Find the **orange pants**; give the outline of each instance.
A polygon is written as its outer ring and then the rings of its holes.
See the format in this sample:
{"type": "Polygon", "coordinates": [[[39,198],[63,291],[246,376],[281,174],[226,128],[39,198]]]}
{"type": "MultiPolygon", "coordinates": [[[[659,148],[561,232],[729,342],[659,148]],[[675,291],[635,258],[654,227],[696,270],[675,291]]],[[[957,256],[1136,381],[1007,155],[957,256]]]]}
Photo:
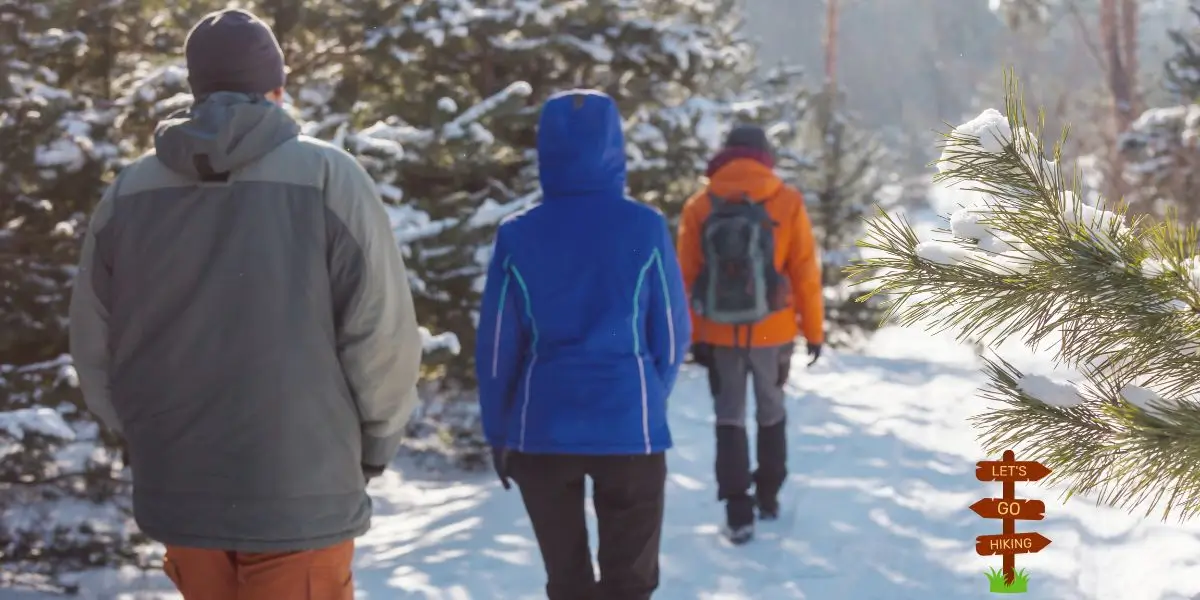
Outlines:
{"type": "Polygon", "coordinates": [[[311,551],[271,553],[248,553],[167,546],[163,569],[186,600],[353,600],[354,590],[352,574],[353,539],[330,547],[311,551]]]}

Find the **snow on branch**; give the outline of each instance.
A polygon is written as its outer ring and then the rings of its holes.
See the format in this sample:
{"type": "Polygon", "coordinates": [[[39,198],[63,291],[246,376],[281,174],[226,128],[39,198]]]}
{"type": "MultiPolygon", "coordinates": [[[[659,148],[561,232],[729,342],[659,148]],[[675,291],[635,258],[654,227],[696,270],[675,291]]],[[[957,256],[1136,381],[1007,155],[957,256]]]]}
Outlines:
{"type": "Polygon", "coordinates": [[[1190,466],[1200,458],[1200,289],[1196,233],[1168,221],[1128,220],[1121,206],[1081,203],[1078,177],[1065,174],[1060,159],[1061,141],[1051,148],[1043,144],[1041,128],[1030,126],[1015,78],[1007,81],[1006,111],[989,110],[946,134],[935,180],[956,188],[968,198],[933,240],[922,241],[905,221],[881,211],[867,223],[867,236],[859,243],[875,256],[851,267],[852,280],[876,284],[873,293],[887,298],[889,311],[903,324],[953,332],[961,339],[997,343],[1016,338],[1033,350],[1052,349],[1059,366],[1077,373],[1077,381],[1064,382],[1022,372],[1000,360],[988,361],[989,384],[982,395],[995,403],[974,419],[988,453],[1017,448],[1055,470],[1050,483],[1066,483],[1069,493],[1093,493],[1102,503],[1129,508],[1140,506],[1189,517],[1200,510],[1200,472],[1190,466]]]}
{"type": "Polygon", "coordinates": [[[651,108],[642,106],[626,120],[626,140],[627,168],[631,173],[669,169],[677,162],[680,149],[692,151],[697,164],[692,167],[702,172],[704,163],[721,145],[729,127],[735,104],[694,95],[673,106],[651,108]]]}
{"type": "Polygon", "coordinates": [[[334,141],[336,145],[349,148],[353,151],[378,155],[395,162],[422,160],[419,153],[406,153],[406,148],[422,150],[434,144],[449,141],[461,141],[487,146],[494,144],[495,138],[479,121],[494,117],[514,106],[533,92],[528,82],[517,81],[495,94],[468,108],[451,120],[437,127],[429,128],[416,127],[394,117],[379,121],[363,130],[351,133],[348,124],[343,124],[339,129],[334,141]]]}
{"type": "Polygon", "coordinates": [[[452,332],[445,332],[438,334],[433,334],[426,328],[420,326],[419,331],[422,341],[424,354],[445,353],[455,356],[461,354],[461,345],[457,336],[452,332]]]}
{"type": "Polygon", "coordinates": [[[58,412],[46,407],[34,407],[8,411],[0,411],[0,459],[22,451],[24,442],[30,433],[66,442],[75,441],[75,433],[58,412]]]}
{"type": "Polygon", "coordinates": [[[421,240],[432,238],[452,228],[463,227],[474,229],[493,227],[506,217],[532,206],[541,199],[541,191],[537,190],[503,204],[492,198],[484,198],[479,207],[467,218],[451,218],[432,220],[428,214],[410,205],[386,205],[385,208],[389,215],[390,225],[399,244],[408,245],[421,240]]]}
{"type": "Polygon", "coordinates": [[[23,440],[28,433],[34,433],[65,441],[71,441],[75,439],[75,433],[55,410],[43,407],[36,407],[0,412],[0,432],[18,441],[23,440]]]}
{"type": "Polygon", "coordinates": [[[1200,162],[1200,105],[1190,103],[1185,105],[1151,109],[1144,112],[1118,140],[1118,148],[1124,160],[1126,177],[1132,185],[1127,197],[1145,210],[1162,215],[1164,207],[1177,207],[1180,211],[1178,217],[1191,222],[1200,221],[1200,211],[1196,207],[1197,183],[1195,176],[1196,167],[1200,162]]]}
{"type": "MultiPolygon", "coordinates": [[[[483,198],[478,207],[469,217],[433,220],[427,213],[411,205],[385,205],[396,242],[403,247],[434,238],[448,231],[459,228],[471,230],[493,227],[508,216],[532,206],[542,197],[539,190],[504,203],[489,197],[483,198]]],[[[421,330],[427,360],[434,360],[438,357],[447,355],[456,356],[461,352],[460,341],[451,331],[435,335],[426,330],[421,330]]],[[[429,286],[410,269],[410,282],[415,293],[426,293],[429,286]]],[[[486,265],[491,256],[485,252],[476,257],[478,265],[486,265]]]]}
{"type": "Polygon", "coordinates": [[[484,131],[478,122],[510,106],[516,101],[525,99],[532,94],[532,87],[527,82],[518,81],[511,84],[499,92],[464,111],[454,119],[442,127],[442,137],[449,138],[463,137],[469,131],[473,132],[476,140],[490,145],[494,140],[489,132],[484,131]]]}

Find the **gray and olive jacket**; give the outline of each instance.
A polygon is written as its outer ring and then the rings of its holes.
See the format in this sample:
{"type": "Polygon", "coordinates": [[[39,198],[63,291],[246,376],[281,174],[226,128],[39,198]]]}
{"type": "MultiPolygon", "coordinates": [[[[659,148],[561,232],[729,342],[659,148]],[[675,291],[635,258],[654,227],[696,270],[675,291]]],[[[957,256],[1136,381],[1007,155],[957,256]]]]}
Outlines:
{"type": "Polygon", "coordinates": [[[154,151],[123,170],[98,204],[86,234],[70,309],[71,350],[88,408],[127,441],[134,480],[134,517],[145,534],[165,544],[250,552],[306,550],[361,536],[369,527],[371,508],[361,465],[388,465],[415,404],[422,345],[405,268],[382,203],[369,175],[350,155],[326,143],[300,136],[297,124],[278,106],[259,98],[221,92],[158,126],[154,151]]]}

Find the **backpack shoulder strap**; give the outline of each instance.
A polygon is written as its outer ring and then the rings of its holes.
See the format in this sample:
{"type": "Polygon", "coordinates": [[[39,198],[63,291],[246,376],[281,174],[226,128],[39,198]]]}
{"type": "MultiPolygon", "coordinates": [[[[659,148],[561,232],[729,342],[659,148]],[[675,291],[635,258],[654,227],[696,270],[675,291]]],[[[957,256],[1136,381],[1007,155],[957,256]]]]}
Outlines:
{"type": "Polygon", "coordinates": [[[715,210],[718,208],[722,207],[728,203],[726,199],[718,195],[711,191],[709,191],[708,194],[712,205],[712,209],[715,210]]]}
{"type": "Polygon", "coordinates": [[[769,199],[765,199],[754,203],[758,209],[759,216],[764,225],[768,225],[772,228],[779,226],[780,222],[775,220],[768,209],[767,204],[769,199]]]}

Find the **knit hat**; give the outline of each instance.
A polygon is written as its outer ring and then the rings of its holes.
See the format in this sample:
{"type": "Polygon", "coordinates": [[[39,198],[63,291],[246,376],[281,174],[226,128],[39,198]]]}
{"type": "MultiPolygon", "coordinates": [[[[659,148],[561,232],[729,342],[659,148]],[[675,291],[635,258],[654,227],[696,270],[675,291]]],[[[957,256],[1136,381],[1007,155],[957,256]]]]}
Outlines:
{"type": "Polygon", "coordinates": [[[226,9],[208,14],[189,32],[185,45],[189,84],[195,97],[199,98],[221,91],[255,94],[264,94],[284,86],[286,75],[282,50],[270,27],[250,12],[238,9],[226,9]]]}
{"type": "Polygon", "coordinates": [[[753,160],[770,168],[774,168],[775,160],[771,145],[764,130],[760,127],[753,125],[739,125],[732,128],[726,138],[723,149],[718,152],[707,164],[706,175],[711,178],[719,170],[727,164],[739,159],[748,159],[753,160]]]}
{"type": "Polygon", "coordinates": [[[764,130],[760,127],[753,125],[740,125],[732,128],[727,137],[725,143],[725,148],[746,148],[770,154],[772,151],[772,147],[764,130]]]}

